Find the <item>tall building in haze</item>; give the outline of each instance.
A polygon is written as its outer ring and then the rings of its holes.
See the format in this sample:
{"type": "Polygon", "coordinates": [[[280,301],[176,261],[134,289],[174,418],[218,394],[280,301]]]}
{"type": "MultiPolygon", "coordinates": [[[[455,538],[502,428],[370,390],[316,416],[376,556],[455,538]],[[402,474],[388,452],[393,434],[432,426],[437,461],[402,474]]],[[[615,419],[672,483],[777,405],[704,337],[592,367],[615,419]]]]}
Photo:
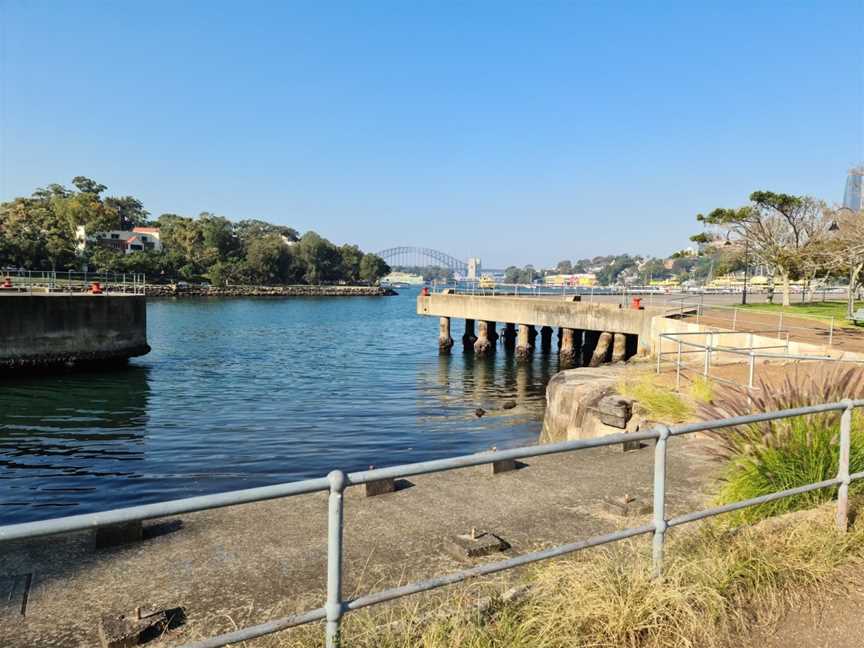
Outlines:
{"type": "Polygon", "coordinates": [[[481,259],[476,257],[472,257],[467,260],[467,280],[476,280],[480,278],[482,265],[481,263],[481,259]]]}
{"type": "Polygon", "coordinates": [[[864,165],[850,169],[848,174],[844,193],[843,206],[856,211],[861,211],[864,207],[864,165]]]}

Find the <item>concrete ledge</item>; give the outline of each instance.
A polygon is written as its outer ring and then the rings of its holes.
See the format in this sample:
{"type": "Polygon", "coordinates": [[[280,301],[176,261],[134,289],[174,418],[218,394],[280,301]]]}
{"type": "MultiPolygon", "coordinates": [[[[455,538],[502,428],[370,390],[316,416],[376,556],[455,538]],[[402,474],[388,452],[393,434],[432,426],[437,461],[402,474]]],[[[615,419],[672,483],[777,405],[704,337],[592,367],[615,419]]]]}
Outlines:
{"type": "Polygon", "coordinates": [[[104,295],[7,295],[0,299],[3,315],[0,319],[0,371],[44,370],[121,361],[150,352],[146,334],[146,298],[139,295],[108,296],[104,295]]]}

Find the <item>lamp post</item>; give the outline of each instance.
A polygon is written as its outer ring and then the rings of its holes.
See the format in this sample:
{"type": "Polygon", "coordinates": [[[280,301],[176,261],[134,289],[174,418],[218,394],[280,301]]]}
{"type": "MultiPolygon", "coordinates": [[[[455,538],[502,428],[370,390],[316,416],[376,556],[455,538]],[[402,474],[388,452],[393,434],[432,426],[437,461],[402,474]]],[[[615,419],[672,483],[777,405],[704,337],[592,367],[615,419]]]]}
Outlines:
{"type": "MultiPolygon", "coordinates": [[[[850,264],[847,306],[847,315],[851,318],[854,310],[853,285],[853,278],[854,272],[853,265],[853,261],[850,253],[849,266],[850,264]]],[[[836,220],[832,220],[830,225],[828,231],[835,235],[840,231],[840,227],[836,220]]],[[[856,213],[851,208],[845,206],[838,208],[837,212],[847,211],[852,214],[856,213]]]]}
{"type": "MultiPolygon", "coordinates": [[[[747,288],[749,264],[749,240],[744,237],[744,251],[745,257],[744,261],[745,265],[744,272],[744,283],[742,293],[742,305],[747,305],[747,288]]],[[[723,246],[732,246],[733,244],[731,241],[727,239],[723,246]]]]}

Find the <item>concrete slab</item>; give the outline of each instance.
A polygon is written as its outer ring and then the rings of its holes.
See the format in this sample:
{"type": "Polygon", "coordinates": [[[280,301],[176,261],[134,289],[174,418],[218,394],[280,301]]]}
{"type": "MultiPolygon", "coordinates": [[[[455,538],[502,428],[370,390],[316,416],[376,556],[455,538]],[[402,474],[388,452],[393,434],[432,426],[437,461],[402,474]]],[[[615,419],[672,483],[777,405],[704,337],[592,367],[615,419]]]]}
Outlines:
{"type": "MultiPolygon", "coordinates": [[[[105,614],[121,614],[147,602],[155,609],[186,608],[186,625],[147,645],[161,648],[321,606],[325,592],[327,494],[320,493],[181,516],[155,523],[173,531],[149,536],[145,525],[144,541],[96,550],[91,531],[26,542],[10,542],[0,546],[0,574],[37,574],[26,613],[14,623],[0,622],[0,646],[10,648],[99,646],[99,621],[105,614]]],[[[465,564],[442,550],[442,539],[465,533],[469,528],[490,529],[515,547],[504,554],[515,555],[644,522],[638,515],[624,518],[604,510],[602,498],[628,495],[650,503],[653,453],[650,448],[624,454],[617,447],[530,459],[525,468],[489,479],[487,466],[411,478],[413,486],[382,497],[367,498],[362,488],[349,488],[345,497],[345,594],[355,596],[464,568],[465,564]]],[[[683,513],[703,504],[702,490],[715,469],[698,445],[677,437],[670,441],[668,505],[670,514],[683,513]]],[[[255,646],[276,646],[276,639],[257,641],[255,646]]],[[[499,578],[516,579],[519,574],[508,571],[499,578]]]]}

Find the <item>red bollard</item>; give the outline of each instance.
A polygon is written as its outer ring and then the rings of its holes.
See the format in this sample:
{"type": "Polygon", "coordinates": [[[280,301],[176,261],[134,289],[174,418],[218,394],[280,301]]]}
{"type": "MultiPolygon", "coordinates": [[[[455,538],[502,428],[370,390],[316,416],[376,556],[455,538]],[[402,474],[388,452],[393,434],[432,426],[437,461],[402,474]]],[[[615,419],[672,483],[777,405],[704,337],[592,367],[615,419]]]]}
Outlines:
{"type": "Polygon", "coordinates": [[[633,297],[631,301],[631,309],[641,310],[643,308],[641,304],[642,300],[640,297],[633,297]]]}
{"type": "Polygon", "coordinates": [[[103,291],[101,285],[99,281],[95,281],[91,283],[91,293],[95,295],[98,295],[103,293],[103,291]]]}
{"type": "Polygon", "coordinates": [[[430,292],[428,287],[424,287],[422,290],[422,296],[429,296],[430,292]]]}
{"type": "Polygon", "coordinates": [[[9,289],[13,288],[11,277],[7,276],[6,276],[3,283],[1,287],[4,289],[9,289]]]}

